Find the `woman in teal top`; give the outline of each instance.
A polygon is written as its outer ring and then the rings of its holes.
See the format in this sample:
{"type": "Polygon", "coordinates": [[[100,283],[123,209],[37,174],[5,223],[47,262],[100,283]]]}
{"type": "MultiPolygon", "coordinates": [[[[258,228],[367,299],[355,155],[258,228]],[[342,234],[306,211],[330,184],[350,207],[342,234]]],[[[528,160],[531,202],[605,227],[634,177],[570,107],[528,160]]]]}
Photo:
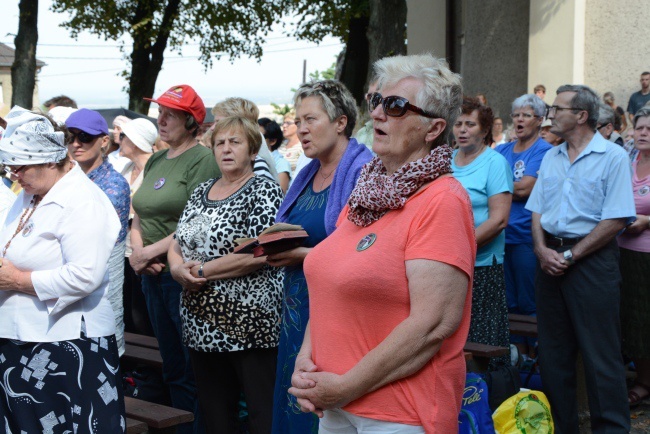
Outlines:
{"type": "MultiPolygon", "coordinates": [[[[462,112],[454,125],[453,130],[458,148],[453,154],[452,167],[454,175],[468,192],[472,203],[478,249],[474,272],[472,295],[472,313],[468,341],[478,343],[508,347],[509,343],[508,310],[507,309],[503,263],[505,244],[505,236],[504,229],[507,224],[512,200],[513,184],[512,172],[506,159],[500,154],[491,149],[489,145],[492,141],[491,128],[493,121],[493,114],[490,108],[480,104],[476,98],[464,98],[462,112]]],[[[494,368],[501,362],[508,362],[509,355],[491,360],[490,367],[494,368]]]]}

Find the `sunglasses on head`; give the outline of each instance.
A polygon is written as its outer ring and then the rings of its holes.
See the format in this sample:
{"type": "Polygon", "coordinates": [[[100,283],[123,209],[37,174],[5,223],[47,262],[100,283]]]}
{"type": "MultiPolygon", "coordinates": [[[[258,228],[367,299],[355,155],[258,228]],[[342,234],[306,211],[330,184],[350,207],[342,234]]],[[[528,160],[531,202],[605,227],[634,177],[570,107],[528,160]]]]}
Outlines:
{"type": "Polygon", "coordinates": [[[393,117],[401,117],[409,110],[426,117],[431,118],[440,118],[433,114],[425,112],[424,110],[410,103],[406,98],[398,96],[390,96],[384,97],[377,92],[367,94],[366,98],[368,102],[369,111],[373,112],[377,106],[382,105],[385,115],[393,117]]]}
{"type": "Polygon", "coordinates": [[[80,133],[69,133],[71,134],[70,139],[70,143],[74,143],[74,141],[78,139],[79,142],[85,144],[91,143],[93,141],[100,136],[94,135],[92,135],[82,131],[78,132],[80,133]]]}

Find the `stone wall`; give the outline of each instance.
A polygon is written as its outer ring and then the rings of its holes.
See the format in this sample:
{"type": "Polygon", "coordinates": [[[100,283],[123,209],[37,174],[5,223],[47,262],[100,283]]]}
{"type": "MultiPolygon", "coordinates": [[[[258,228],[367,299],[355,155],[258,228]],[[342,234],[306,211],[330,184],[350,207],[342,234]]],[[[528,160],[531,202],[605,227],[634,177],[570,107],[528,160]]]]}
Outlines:
{"type": "Polygon", "coordinates": [[[616,96],[616,103],[626,110],[630,95],[640,89],[639,78],[642,71],[650,71],[650,4],[636,0],[618,0],[614,2],[599,0],[586,0],[584,75],[584,83],[595,89],[601,95],[609,90],[616,96]]]}
{"type": "Polygon", "coordinates": [[[477,92],[486,94],[489,104],[494,110],[496,114],[504,118],[504,126],[511,122],[509,116],[511,104],[514,99],[527,91],[528,62],[529,0],[464,0],[462,4],[462,33],[458,35],[461,45],[461,71],[465,93],[474,96],[477,92]]]}

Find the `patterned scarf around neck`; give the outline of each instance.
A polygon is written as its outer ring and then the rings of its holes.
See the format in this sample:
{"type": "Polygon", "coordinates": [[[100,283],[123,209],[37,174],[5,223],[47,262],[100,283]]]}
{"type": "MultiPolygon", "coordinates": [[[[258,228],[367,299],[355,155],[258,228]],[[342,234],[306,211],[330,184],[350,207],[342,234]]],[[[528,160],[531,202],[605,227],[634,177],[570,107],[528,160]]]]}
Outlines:
{"type": "Polygon", "coordinates": [[[445,144],[436,148],[423,158],[406,164],[389,176],[385,167],[377,156],[364,166],[355,188],[349,197],[348,204],[350,208],[348,219],[357,226],[366,227],[380,218],[390,210],[402,208],[410,196],[426,183],[433,181],[442,175],[452,172],[451,165],[452,148],[445,144]]]}

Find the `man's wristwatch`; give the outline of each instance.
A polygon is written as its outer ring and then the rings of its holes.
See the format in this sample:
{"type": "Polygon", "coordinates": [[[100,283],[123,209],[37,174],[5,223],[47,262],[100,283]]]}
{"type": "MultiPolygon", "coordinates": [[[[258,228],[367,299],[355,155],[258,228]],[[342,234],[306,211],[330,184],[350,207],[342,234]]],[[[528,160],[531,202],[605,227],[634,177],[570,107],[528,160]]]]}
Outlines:
{"type": "Polygon", "coordinates": [[[573,265],[575,262],[573,258],[573,255],[571,250],[570,249],[563,252],[563,256],[568,265],[573,265]]]}
{"type": "Polygon", "coordinates": [[[204,276],[203,270],[204,264],[205,263],[201,263],[200,267],[199,268],[197,273],[198,275],[198,277],[203,278],[204,276]]]}

